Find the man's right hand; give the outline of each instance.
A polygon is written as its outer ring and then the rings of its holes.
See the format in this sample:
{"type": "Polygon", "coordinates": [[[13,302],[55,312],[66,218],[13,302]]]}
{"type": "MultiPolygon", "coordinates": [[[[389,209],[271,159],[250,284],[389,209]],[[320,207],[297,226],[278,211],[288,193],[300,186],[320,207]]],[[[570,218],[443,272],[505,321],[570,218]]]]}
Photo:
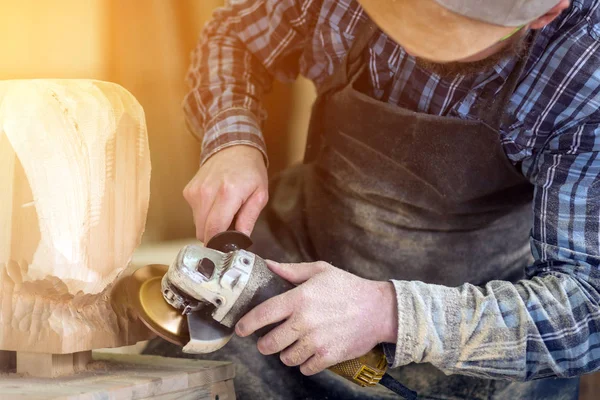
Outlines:
{"type": "Polygon", "coordinates": [[[252,231],[260,213],[268,201],[268,180],[267,171],[262,153],[256,148],[245,145],[235,145],[221,150],[210,157],[200,168],[194,177],[185,188],[183,192],[184,197],[192,208],[196,230],[196,235],[199,240],[206,242],[214,235],[228,229],[236,217],[235,229],[249,235],[252,231]]]}

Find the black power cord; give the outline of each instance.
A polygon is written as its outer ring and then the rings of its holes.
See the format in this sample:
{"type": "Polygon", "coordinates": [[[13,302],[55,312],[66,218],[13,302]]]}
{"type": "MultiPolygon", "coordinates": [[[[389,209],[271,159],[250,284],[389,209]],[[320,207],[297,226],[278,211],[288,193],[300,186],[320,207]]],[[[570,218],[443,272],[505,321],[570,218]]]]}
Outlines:
{"type": "Polygon", "coordinates": [[[385,373],[379,382],[383,386],[406,399],[407,400],[418,400],[417,393],[408,388],[399,382],[389,374],[385,373]]]}

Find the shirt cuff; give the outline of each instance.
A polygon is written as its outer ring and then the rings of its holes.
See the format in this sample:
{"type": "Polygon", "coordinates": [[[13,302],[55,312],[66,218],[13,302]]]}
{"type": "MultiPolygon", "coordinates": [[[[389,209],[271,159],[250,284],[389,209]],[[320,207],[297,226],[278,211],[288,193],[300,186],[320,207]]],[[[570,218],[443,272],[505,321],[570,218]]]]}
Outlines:
{"type": "Polygon", "coordinates": [[[256,117],[250,110],[240,107],[232,107],[218,113],[208,122],[203,130],[205,134],[201,135],[198,122],[194,115],[187,114],[188,127],[194,136],[202,139],[203,144],[202,148],[200,165],[203,165],[212,155],[225,148],[235,145],[247,145],[257,148],[262,154],[267,168],[269,164],[266,149],[266,145],[264,141],[259,123],[256,117]]]}
{"type": "Polygon", "coordinates": [[[413,281],[415,282],[390,280],[395,286],[398,315],[398,335],[396,344],[384,344],[383,347],[390,367],[394,368],[412,363],[430,363],[443,370],[452,370],[457,362],[461,338],[460,329],[463,309],[459,289],[413,281]]]}

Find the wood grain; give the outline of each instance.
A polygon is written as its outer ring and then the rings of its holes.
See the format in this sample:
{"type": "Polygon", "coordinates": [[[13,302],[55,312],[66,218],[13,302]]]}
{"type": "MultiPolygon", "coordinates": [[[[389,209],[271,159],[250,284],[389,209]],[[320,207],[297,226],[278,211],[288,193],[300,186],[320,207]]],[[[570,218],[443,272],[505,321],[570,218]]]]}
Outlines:
{"type": "Polygon", "coordinates": [[[207,399],[231,400],[235,399],[233,381],[235,374],[234,366],[230,363],[198,360],[168,358],[155,356],[94,353],[92,363],[88,364],[87,370],[71,376],[48,379],[24,377],[14,374],[0,376],[0,398],[4,400],[30,400],[67,399],[71,400],[98,399],[108,400],[117,399],[143,399],[184,400],[189,399],[200,400],[207,399]]]}
{"type": "Polygon", "coordinates": [[[90,80],[42,80],[0,80],[0,350],[58,354],[68,354],[98,348],[124,346],[148,338],[149,332],[125,308],[116,313],[109,301],[112,285],[127,266],[134,250],[141,242],[149,204],[150,174],[150,158],[144,110],[134,97],[122,87],[113,83],[90,80]]]}

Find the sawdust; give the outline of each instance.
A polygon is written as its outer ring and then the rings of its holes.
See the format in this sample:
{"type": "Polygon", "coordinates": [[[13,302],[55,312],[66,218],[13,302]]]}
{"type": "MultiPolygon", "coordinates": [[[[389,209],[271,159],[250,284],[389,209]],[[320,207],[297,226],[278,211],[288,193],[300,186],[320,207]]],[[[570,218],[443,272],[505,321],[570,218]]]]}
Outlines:
{"type": "MultiPolygon", "coordinates": [[[[82,368],[77,369],[72,373],[63,375],[62,377],[74,377],[82,374],[91,373],[96,373],[109,372],[113,371],[126,369],[128,365],[124,363],[115,362],[99,361],[91,361],[82,368]]],[[[0,377],[9,378],[38,378],[28,373],[17,373],[16,368],[12,368],[8,370],[0,371],[0,377]]]]}
{"type": "Polygon", "coordinates": [[[122,363],[111,361],[112,362],[104,361],[92,361],[86,365],[86,368],[82,371],[93,372],[106,372],[126,369],[128,365],[126,363],[122,363]]]}

